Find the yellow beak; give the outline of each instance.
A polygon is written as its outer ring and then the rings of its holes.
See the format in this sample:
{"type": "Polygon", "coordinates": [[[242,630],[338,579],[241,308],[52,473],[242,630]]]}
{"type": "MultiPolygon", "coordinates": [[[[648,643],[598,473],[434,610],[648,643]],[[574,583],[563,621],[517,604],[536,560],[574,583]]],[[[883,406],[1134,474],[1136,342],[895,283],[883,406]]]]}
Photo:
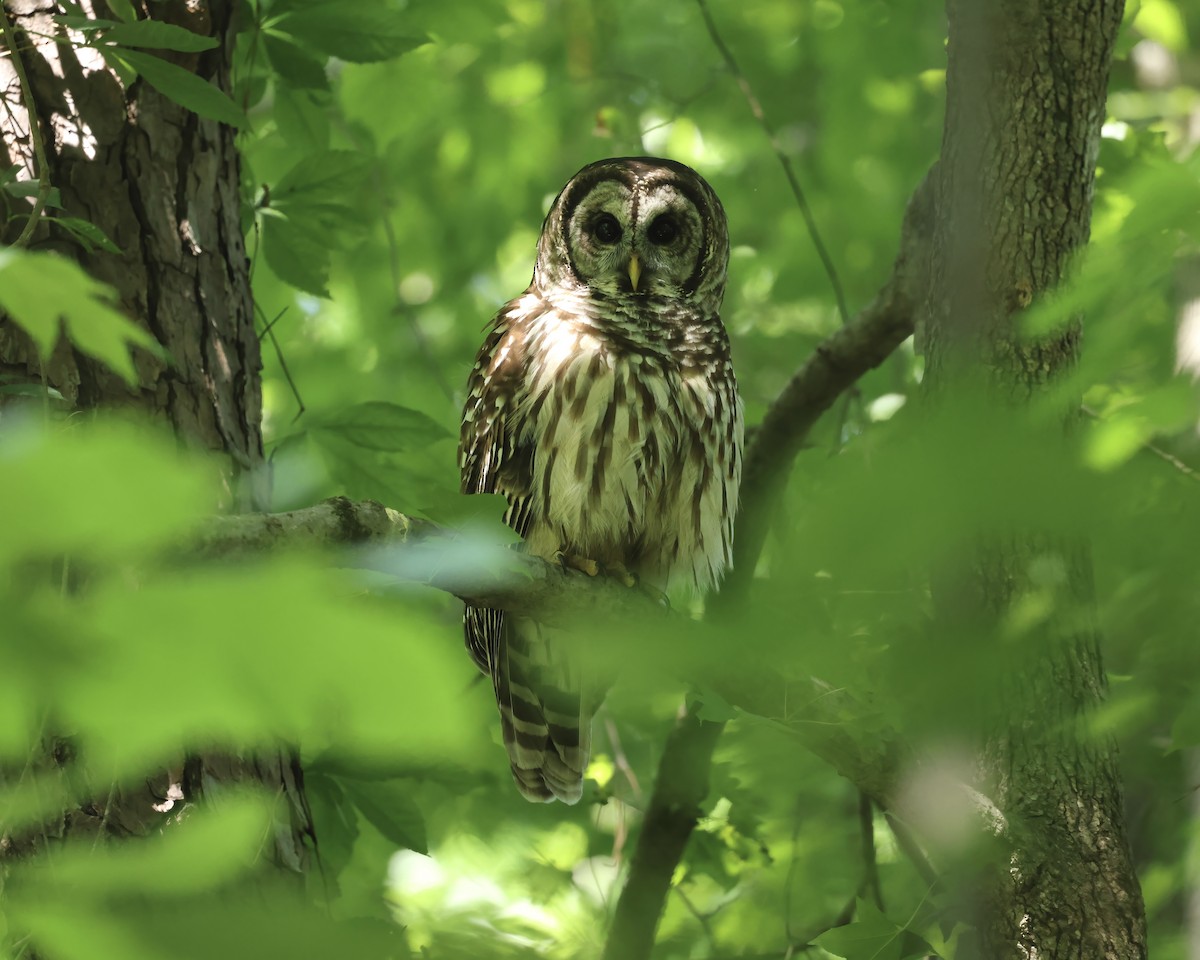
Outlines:
{"type": "Polygon", "coordinates": [[[637,255],[633,254],[630,259],[628,268],[628,272],[633,291],[637,293],[641,271],[640,262],[637,255]]]}

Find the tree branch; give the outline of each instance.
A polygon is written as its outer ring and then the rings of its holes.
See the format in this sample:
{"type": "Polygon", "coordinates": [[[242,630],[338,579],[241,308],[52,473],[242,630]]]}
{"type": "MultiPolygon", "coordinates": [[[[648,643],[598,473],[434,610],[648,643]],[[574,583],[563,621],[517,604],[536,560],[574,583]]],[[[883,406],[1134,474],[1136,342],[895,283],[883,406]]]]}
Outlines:
{"type": "Polygon", "coordinates": [[[666,741],[657,775],[653,794],[633,857],[628,879],[620,895],[602,960],[631,960],[648,956],[663,905],[669,891],[672,876],[702,811],[701,804],[707,794],[712,755],[725,723],[703,722],[689,705],[666,741]]]}
{"type": "Polygon", "coordinates": [[[855,319],[822,342],[771,403],[748,448],[743,473],[734,549],[734,567],[717,600],[722,607],[743,598],[753,575],[775,507],[789,475],[791,466],[812,427],[837,398],[866,372],[882,363],[914,330],[914,316],[922,296],[927,273],[928,247],[932,235],[934,170],[928,172],[909,200],[902,226],[899,251],[891,275],[877,296],[855,319]]]}
{"type": "Polygon", "coordinates": [[[411,517],[372,501],[356,502],[337,496],[310,507],[277,514],[243,514],[211,517],[182,552],[205,559],[230,559],[282,550],[361,548],[351,559],[352,565],[382,571],[407,582],[420,583],[454,595],[474,605],[518,612],[548,624],[559,625],[585,618],[602,619],[665,616],[665,608],[643,593],[627,588],[611,577],[590,577],[530,555],[446,529],[424,519],[411,517]]]}

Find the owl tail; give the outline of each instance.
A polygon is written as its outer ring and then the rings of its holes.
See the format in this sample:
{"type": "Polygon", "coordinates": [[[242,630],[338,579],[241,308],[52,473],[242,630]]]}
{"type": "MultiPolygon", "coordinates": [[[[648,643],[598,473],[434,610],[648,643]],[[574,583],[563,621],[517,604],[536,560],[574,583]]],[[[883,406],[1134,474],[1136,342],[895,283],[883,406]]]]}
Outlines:
{"type": "Polygon", "coordinates": [[[556,799],[572,805],[581,799],[584,775],[590,752],[591,709],[583,693],[577,670],[572,670],[559,646],[546,641],[534,624],[507,624],[492,675],[502,723],[503,738],[518,789],[531,802],[549,802],[556,799]]]}

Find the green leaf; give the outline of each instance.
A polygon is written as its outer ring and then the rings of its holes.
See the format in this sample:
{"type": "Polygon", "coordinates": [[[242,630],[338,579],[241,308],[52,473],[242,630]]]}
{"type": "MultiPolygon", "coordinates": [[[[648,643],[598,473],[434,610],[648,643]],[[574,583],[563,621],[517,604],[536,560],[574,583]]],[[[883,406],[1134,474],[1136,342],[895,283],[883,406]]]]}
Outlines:
{"type": "Polygon", "coordinates": [[[117,24],[105,30],[101,37],[102,41],[125,47],[138,47],[171,50],[185,52],[198,52],[214,48],[219,44],[215,38],[198,34],[179,26],[155,20],[137,20],[130,22],[117,24]]]}
{"type": "Polygon", "coordinates": [[[830,953],[846,960],[901,960],[901,936],[904,930],[884,915],[872,904],[859,898],[856,906],[855,921],[847,925],[830,929],[815,939],[814,943],[830,953]]]}
{"type": "Polygon", "coordinates": [[[121,249],[112,242],[103,231],[90,222],[79,218],[67,217],[49,217],[48,219],[58,224],[65,229],[80,242],[85,249],[91,252],[98,248],[114,254],[122,254],[121,249]]]}
{"type": "Polygon", "coordinates": [[[337,778],[346,795],[363,816],[386,838],[401,847],[427,855],[428,847],[424,817],[412,799],[410,786],[400,782],[365,781],[341,778],[337,778]]]}
{"type": "Polygon", "coordinates": [[[1187,30],[1183,16],[1178,6],[1170,0],[1143,0],[1141,5],[1133,22],[1133,27],[1144,36],[1156,41],[1168,49],[1177,52],[1185,50],[1187,46],[1187,30]]]}
{"type": "Polygon", "coordinates": [[[421,449],[436,441],[451,438],[450,432],[424,413],[384,401],[369,401],[348,407],[338,412],[322,417],[316,426],[335,432],[350,443],[372,450],[395,452],[409,452],[421,449]]]}
{"type": "Polygon", "coordinates": [[[510,544],[520,542],[520,536],[503,522],[503,516],[508,507],[507,499],[501,494],[463,494],[455,489],[434,489],[426,492],[419,505],[419,510],[431,519],[442,525],[470,531],[473,536],[478,536],[499,544],[510,544]]]}
{"type": "Polygon", "coordinates": [[[323,102],[325,95],[319,91],[295,89],[286,85],[278,85],[274,92],[275,121],[280,135],[291,149],[304,152],[328,150],[331,138],[330,112],[327,104],[323,102]]]}
{"type": "Polygon", "coordinates": [[[737,719],[743,714],[713,690],[706,688],[701,688],[695,692],[694,697],[698,705],[697,716],[702,720],[713,722],[726,722],[737,719]]]}
{"type": "Polygon", "coordinates": [[[104,856],[98,856],[90,843],[72,844],[57,852],[52,861],[40,861],[31,865],[32,877],[23,877],[23,883],[37,883],[38,879],[81,896],[106,897],[116,894],[185,893],[202,891],[228,881],[249,870],[271,825],[271,800],[259,793],[224,791],[219,805],[189,816],[157,836],[148,838],[142,843],[113,845],[105,850],[104,856]]]}
{"type": "Polygon", "coordinates": [[[245,123],[244,113],[228,96],[216,86],[193,73],[152,55],[122,48],[104,48],[102,52],[106,59],[113,58],[136,72],[164,95],[198,115],[241,128],[245,123]]]}
{"type": "MultiPolygon", "coordinates": [[[[23,198],[35,198],[41,190],[41,180],[37,179],[31,180],[22,180],[4,183],[2,189],[10,195],[23,198]]],[[[61,209],[61,194],[57,187],[51,187],[47,194],[45,205],[50,208],[61,209]]]]}
{"type": "Polygon", "coordinates": [[[0,251],[0,305],[34,340],[43,358],[48,357],[59,337],[61,321],[70,340],[82,351],[106,364],[132,385],[137,383],[137,374],[130,353],[131,346],[139,346],[162,358],[166,354],[149,333],[132,322],[112,306],[113,293],[110,288],[94,280],[73,262],[49,253],[30,253],[11,249],[0,251]]]}
{"type": "Polygon", "coordinates": [[[300,289],[318,296],[328,297],[327,285],[331,250],[338,245],[342,230],[362,230],[362,219],[356,216],[350,201],[360,195],[370,169],[370,161],[360,154],[348,151],[324,151],[307,156],[292,167],[272,189],[269,207],[260,211],[263,233],[263,251],[267,262],[279,278],[300,289]]]}
{"type": "Polygon", "coordinates": [[[1171,735],[1172,745],[1177,749],[1200,746],[1200,699],[1193,694],[1178,714],[1172,726],[1171,735]]]}
{"type": "Polygon", "coordinates": [[[107,0],[110,11],[120,19],[125,21],[132,22],[136,20],[137,14],[132,4],[131,0],[107,0]]]}
{"type": "Polygon", "coordinates": [[[141,941],[133,928],[112,916],[104,906],[91,903],[76,903],[67,897],[47,889],[40,903],[26,902],[14,906],[13,917],[28,931],[31,938],[45,954],[64,960],[82,960],[89,957],[119,957],[123,960],[159,960],[161,952],[152,945],[141,941]]]}
{"type": "Polygon", "coordinates": [[[395,10],[377,0],[358,0],[354,5],[329,3],[311,6],[287,13],[272,25],[275,30],[288,34],[312,49],[354,63],[377,62],[394,58],[428,42],[428,37],[413,33],[404,28],[395,10]]]}
{"type": "Polygon", "coordinates": [[[262,232],[263,254],[268,264],[277,277],[300,290],[321,297],[329,298],[328,284],[331,252],[327,234],[315,223],[278,215],[265,211],[262,217],[262,232]]]}
{"type": "Polygon", "coordinates": [[[344,210],[344,195],[352,194],[362,186],[362,180],[370,173],[371,161],[358,152],[330,150],[310,154],[299,161],[282,177],[272,190],[272,206],[279,210],[296,204],[334,206],[344,210]]]}
{"type": "MultiPolygon", "coordinates": [[[[23,903],[21,917],[12,917],[32,932],[38,955],[67,960],[163,960],[163,943],[178,943],[183,945],[168,952],[181,960],[246,957],[248,944],[257,960],[345,957],[354,960],[400,960],[411,956],[397,924],[360,918],[342,921],[333,919],[331,909],[315,909],[283,883],[261,877],[252,896],[236,888],[193,897],[114,897],[98,902],[78,902],[48,885],[41,903],[23,903]]],[[[101,845],[94,854],[101,863],[110,847],[101,845]]],[[[319,887],[320,904],[327,903],[328,890],[319,887]]]]}
{"type": "MultiPolygon", "coordinates": [[[[45,433],[27,424],[18,429],[10,426],[0,434],[0,530],[0,562],[37,554],[78,553],[104,564],[139,550],[153,549],[177,539],[211,509],[217,498],[205,461],[182,455],[174,439],[145,425],[99,421],[45,433]]],[[[0,293],[8,290],[0,277],[0,293]]]]}
{"type": "Polygon", "coordinates": [[[53,16],[54,22],[75,30],[85,33],[89,33],[120,26],[120,21],[104,19],[95,19],[83,14],[67,14],[53,16]]]}
{"type": "Polygon", "coordinates": [[[388,505],[406,505],[412,502],[410,495],[412,475],[403,468],[385,460],[379,452],[351,443],[334,431],[315,429],[309,434],[323,456],[328,472],[337,482],[345,494],[355,499],[374,499],[388,505]]]}
{"type": "Polygon", "coordinates": [[[277,74],[287,85],[297,89],[311,89],[328,90],[330,86],[323,61],[283,36],[267,31],[264,35],[264,45],[272,66],[277,74]]]}
{"type": "Polygon", "coordinates": [[[321,885],[328,883],[337,885],[338,879],[350,861],[360,835],[359,824],[352,805],[338,779],[317,771],[311,771],[305,766],[305,792],[321,847],[321,885]]]}
{"type": "Polygon", "coordinates": [[[367,601],[354,579],[333,574],[317,562],[291,562],[191,569],[145,577],[134,585],[113,576],[88,595],[86,634],[118,672],[83,661],[61,677],[62,722],[88,743],[89,764],[128,775],[173,755],[181,742],[234,743],[246,749],[271,748],[280,738],[300,741],[316,752],[336,746],[368,758],[377,755],[452,760],[473,747],[477,732],[468,724],[429,722],[461,691],[465,669],[457,629],[410,606],[400,608],[367,601]],[[204,695],[176,697],[165,714],[158,698],[145,695],[180,675],[204,695]],[[411,678],[403,698],[397,698],[396,676],[411,678]],[[164,630],[170,633],[170,651],[162,648],[164,630]],[[329,655],[331,638],[340,638],[335,655],[329,655]],[[404,733],[419,728],[420,738],[404,733]]]}

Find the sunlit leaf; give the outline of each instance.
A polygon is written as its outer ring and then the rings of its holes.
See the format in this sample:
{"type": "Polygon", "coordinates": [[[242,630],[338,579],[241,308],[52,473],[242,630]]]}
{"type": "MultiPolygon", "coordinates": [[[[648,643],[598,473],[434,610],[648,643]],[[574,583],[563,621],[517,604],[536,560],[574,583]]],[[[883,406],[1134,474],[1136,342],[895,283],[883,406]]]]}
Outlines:
{"type": "Polygon", "coordinates": [[[65,551],[99,559],[170,543],[216,506],[215,470],[210,476],[199,459],[183,455],[171,439],[144,426],[105,422],[81,425],[71,430],[42,431],[27,423],[10,426],[0,433],[0,523],[6,534],[0,538],[0,560],[65,551]]]}
{"type": "Polygon", "coordinates": [[[1187,37],[1185,22],[1179,6],[1174,0],[1141,0],[1133,25],[1137,31],[1171,50],[1180,51],[1186,47],[1187,37]]]}
{"type": "Polygon", "coordinates": [[[454,699],[466,673],[455,631],[414,609],[388,610],[354,597],[347,585],[315,565],[292,563],[164,576],[145,583],[134,591],[119,583],[107,584],[89,604],[88,632],[123,664],[121,673],[83,671],[69,677],[69,716],[98,766],[129,772],[151,757],[167,758],[179,742],[257,744],[268,749],[280,736],[302,741],[316,751],[338,743],[367,756],[388,751],[408,756],[470,759],[475,732],[443,720],[445,703],[454,699]],[[167,704],[145,692],[170,687],[172,677],[184,673],[205,697],[171,696],[167,704]],[[155,644],[165,617],[172,621],[169,658],[155,644]],[[112,704],[105,712],[90,709],[98,697],[112,704]],[[311,670],[311,659],[323,661],[321,670],[311,670]],[[406,683],[404,697],[397,697],[398,683],[406,683]]]}
{"type": "Polygon", "coordinates": [[[180,26],[156,20],[133,20],[128,22],[115,25],[105,30],[101,36],[101,40],[123,46],[162,49],[186,52],[198,52],[215,48],[219,44],[215,38],[198,34],[180,26]]]}
{"type": "Polygon", "coordinates": [[[245,115],[226,93],[212,83],[185,69],[153,55],[125,48],[103,48],[106,59],[115,59],[136,72],[160,92],[182,106],[201,116],[222,122],[234,127],[245,125],[245,115]]]}
{"type": "Polygon", "coordinates": [[[132,322],[112,305],[113,291],[91,278],[72,261],[47,253],[28,253],[10,248],[0,251],[0,307],[33,338],[42,356],[47,357],[57,341],[62,327],[76,347],[109,366],[132,385],[138,380],[129,349],[135,345],[162,357],[162,350],[148,332],[132,322]]]}

